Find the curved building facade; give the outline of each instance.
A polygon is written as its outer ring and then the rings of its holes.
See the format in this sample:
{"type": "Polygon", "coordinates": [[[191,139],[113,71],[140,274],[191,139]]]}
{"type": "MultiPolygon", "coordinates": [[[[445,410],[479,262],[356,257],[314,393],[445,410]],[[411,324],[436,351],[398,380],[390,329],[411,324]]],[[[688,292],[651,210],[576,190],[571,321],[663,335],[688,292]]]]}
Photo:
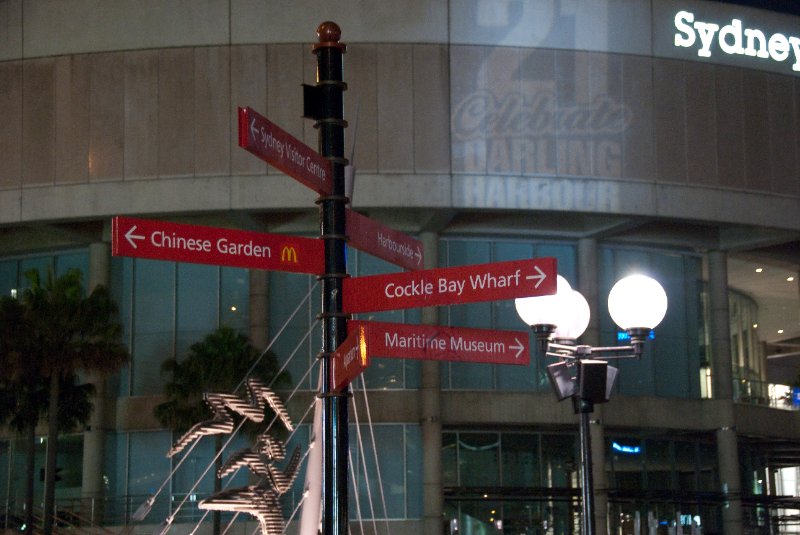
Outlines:
{"type": "MultiPolygon", "coordinates": [[[[203,441],[170,479],[172,434],[151,415],[167,381],[159,366],[223,324],[234,326],[285,363],[298,389],[286,394],[291,416],[303,425],[291,440],[306,446],[317,377],[319,291],[314,276],[111,256],[111,217],[126,216],[281,234],[319,235],[315,193],[237,146],[237,106],[249,106],[314,148],[319,133],[304,115],[302,84],[315,84],[315,28],[330,19],[343,29],[347,157],[356,169],[351,208],[422,240],[427,268],[553,256],[562,275],[586,296],[593,316],[581,343],[614,346],[618,334],[604,303],[613,282],[633,271],[646,272],[663,283],[670,307],[640,361],[622,363],[611,401],[596,408],[591,423],[598,533],[724,533],[789,533],[799,508],[800,422],[788,389],[798,380],[800,337],[800,19],[779,13],[701,0],[623,1],[414,0],[406,2],[321,2],[179,1],[5,0],[0,12],[0,291],[20,289],[27,270],[82,268],[88,284],[108,284],[118,302],[132,362],[120,373],[102,382],[92,421],[85,431],[64,437],[59,453],[58,508],[107,527],[130,524],[133,510],[170,478],[140,530],[175,513],[175,529],[190,529],[201,516],[194,504],[214,488],[203,472],[214,453],[203,441]]],[[[579,533],[580,461],[576,418],[569,403],[557,403],[544,371],[550,360],[536,353],[527,367],[376,358],[364,374],[351,418],[351,518],[410,533],[579,533]],[[382,503],[370,509],[366,500],[380,494],[382,503]]],[[[359,315],[361,319],[513,330],[526,329],[510,300],[359,315]]],[[[6,431],[0,439],[0,496],[11,510],[24,500],[24,442],[6,431]]],[[[351,248],[347,261],[350,276],[400,271],[397,267],[351,248]]],[[[288,519],[303,494],[299,482],[284,503],[288,519]]]]}

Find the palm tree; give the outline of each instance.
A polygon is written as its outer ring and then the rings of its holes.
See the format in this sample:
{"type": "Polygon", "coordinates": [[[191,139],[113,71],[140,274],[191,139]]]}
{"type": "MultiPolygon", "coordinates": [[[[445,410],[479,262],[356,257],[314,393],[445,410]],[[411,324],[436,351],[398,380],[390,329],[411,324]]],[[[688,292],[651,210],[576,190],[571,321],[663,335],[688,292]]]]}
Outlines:
{"type": "MultiPolygon", "coordinates": [[[[129,359],[128,351],[120,341],[122,328],[117,319],[117,307],[106,288],[98,285],[87,297],[83,288],[81,271],[73,268],[59,278],[50,273],[43,284],[38,271],[32,270],[25,274],[30,286],[22,292],[20,303],[24,310],[25,326],[29,329],[24,357],[48,383],[48,435],[45,468],[44,535],[52,534],[55,493],[54,489],[58,435],[66,426],[80,420],[68,415],[68,404],[64,403],[67,392],[63,391],[65,385],[74,385],[74,375],[80,371],[102,374],[116,371],[129,359]]],[[[88,395],[92,387],[82,386],[83,392],[88,395]]]]}
{"type": "MultiPolygon", "coordinates": [[[[24,503],[25,516],[24,523],[26,531],[30,532],[33,526],[35,439],[35,429],[42,416],[46,415],[49,408],[49,380],[41,374],[42,363],[34,357],[40,353],[34,347],[35,338],[31,317],[23,302],[11,297],[5,296],[0,299],[0,367],[5,371],[0,382],[0,422],[7,424],[24,437],[26,448],[26,483],[24,503]]],[[[61,393],[58,413],[59,431],[64,432],[81,427],[88,421],[92,409],[91,398],[95,393],[91,384],[78,384],[78,377],[74,372],[62,376],[58,389],[61,393]]]]}
{"type": "Polygon", "coordinates": [[[30,330],[25,322],[24,307],[17,299],[4,295],[0,300],[0,366],[4,371],[0,388],[0,422],[7,424],[24,437],[26,448],[26,482],[24,504],[25,517],[23,525],[26,532],[31,534],[33,527],[34,484],[35,466],[35,428],[47,405],[47,392],[46,387],[32,360],[25,357],[28,352],[30,330]]]}
{"type": "MultiPolygon", "coordinates": [[[[154,414],[163,425],[179,433],[185,432],[196,423],[209,419],[212,413],[203,400],[203,394],[210,392],[233,392],[248,376],[262,379],[265,384],[285,386],[291,382],[287,372],[279,373],[276,356],[270,352],[262,354],[250,344],[246,336],[229,327],[221,327],[190,347],[187,356],[181,360],[173,358],[163,362],[161,371],[171,374],[171,380],[163,387],[167,401],[155,407],[154,414]]],[[[222,435],[215,435],[216,470],[221,466],[220,451],[222,447],[222,435]]],[[[212,517],[214,535],[218,535],[220,531],[220,512],[215,511],[212,517]]],[[[220,479],[214,477],[214,492],[220,491],[220,479]]]]}

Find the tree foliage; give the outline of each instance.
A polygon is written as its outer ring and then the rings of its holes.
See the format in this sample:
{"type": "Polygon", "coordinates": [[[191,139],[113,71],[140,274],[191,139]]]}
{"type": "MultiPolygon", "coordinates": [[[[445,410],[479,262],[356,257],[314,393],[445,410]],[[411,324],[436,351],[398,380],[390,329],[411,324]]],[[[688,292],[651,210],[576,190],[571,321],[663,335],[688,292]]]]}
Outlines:
{"type": "MultiPolygon", "coordinates": [[[[171,379],[163,389],[168,400],[154,408],[155,417],[165,426],[179,433],[185,432],[196,423],[210,419],[213,413],[203,401],[205,393],[215,392],[244,394],[243,389],[236,393],[237,387],[244,384],[245,379],[252,376],[260,379],[266,384],[278,387],[287,385],[290,381],[287,373],[279,373],[276,356],[270,352],[262,353],[252,346],[246,336],[229,327],[221,327],[190,347],[187,356],[181,360],[173,358],[162,362],[162,372],[170,375],[171,379]]],[[[218,434],[215,438],[216,469],[221,466],[220,451],[222,447],[222,437],[218,434]]],[[[212,518],[212,534],[217,535],[221,532],[219,511],[214,511],[212,518]]],[[[264,429],[245,423],[246,431],[250,434],[256,434],[264,429]]],[[[214,493],[220,490],[219,479],[214,477],[214,493]]]]}
{"type": "Polygon", "coordinates": [[[164,389],[167,400],[154,409],[155,417],[165,426],[177,432],[184,432],[194,424],[211,417],[211,411],[203,401],[203,395],[208,392],[220,392],[233,393],[249,374],[277,387],[289,385],[289,375],[284,372],[279,374],[276,356],[271,351],[263,354],[251,345],[246,336],[229,327],[221,327],[190,347],[187,356],[181,360],[174,358],[162,362],[162,371],[171,377],[164,389]]]}
{"type": "MultiPolygon", "coordinates": [[[[19,300],[5,297],[0,300],[0,362],[6,373],[0,385],[0,417],[18,431],[26,431],[31,438],[41,415],[48,416],[48,445],[45,472],[45,533],[51,532],[54,503],[55,461],[59,432],[70,430],[88,420],[92,409],[91,397],[94,392],[92,384],[78,384],[78,372],[108,373],[118,370],[129,358],[127,349],[121,342],[122,328],[117,319],[117,307],[106,288],[99,285],[87,296],[83,286],[81,271],[74,269],[57,278],[51,271],[44,282],[38,270],[25,273],[29,285],[21,293],[19,300]]],[[[32,496],[26,496],[26,502],[32,502],[32,496]]]]}

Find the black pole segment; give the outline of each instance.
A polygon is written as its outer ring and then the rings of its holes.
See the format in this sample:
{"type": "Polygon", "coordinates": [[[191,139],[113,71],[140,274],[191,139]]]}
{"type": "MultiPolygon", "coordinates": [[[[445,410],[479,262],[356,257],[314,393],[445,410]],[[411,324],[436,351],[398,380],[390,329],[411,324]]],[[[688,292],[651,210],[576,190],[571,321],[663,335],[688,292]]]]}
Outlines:
{"type": "Polygon", "coordinates": [[[347,88],[343,81],[342,57],[346,47],[339,40],[342,32],[336,23],[324,22],[317,27],[318,43],[312,47],[317,57],[317,85],[319,104],[316,126],[319,130],[319,153],[331,161],[333,174],[333,190],[331,195],[319,198],[320,212],[320,237],[324,240],[325,256],[325,274],[321,276],[322,290],[322,348],[320,355],[323,379],[319,394],[322,399],[323,411],[322,455],[323,459],[322,504],[322,535],[347,535],[348,514],[348,391],[338,393],[332,392],[332,354],[347,336],[346,318],[342,312],[342,280],[346,275],[345,248],[345,209],[347,201],[344,192],[344,169],[347,162],[344,157],[343,91],[347,88]]]}
{"type": "Polygon", "coordinates": [[[581,399],[582,405],[580,415],[580,428],[579,430],[580,440],[582,480],[581,486],[582,494],[582,535],[595,535],[594,504],[594,493],[592,457],[591,447],[590,420],[590,414],[591,412],[581,399]]]}

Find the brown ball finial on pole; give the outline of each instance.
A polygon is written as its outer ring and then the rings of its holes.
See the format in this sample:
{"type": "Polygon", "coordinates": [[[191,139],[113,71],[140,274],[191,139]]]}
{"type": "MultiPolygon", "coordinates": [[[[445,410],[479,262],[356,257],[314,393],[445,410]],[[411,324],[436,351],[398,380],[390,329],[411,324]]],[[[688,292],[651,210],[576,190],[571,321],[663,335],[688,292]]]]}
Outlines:
{"type": "Polygon", "coordinates": [[[339,42],[341,35],[341,29],[335,22],[329,21],[325,21],[319,25],[316,32],[318,37],[319,42],[313,46],[313,50],[317,50],[319,48],[329,48],[333,47],[338,48],[343,52],[346,50],[346,45],[339,42]]]}

